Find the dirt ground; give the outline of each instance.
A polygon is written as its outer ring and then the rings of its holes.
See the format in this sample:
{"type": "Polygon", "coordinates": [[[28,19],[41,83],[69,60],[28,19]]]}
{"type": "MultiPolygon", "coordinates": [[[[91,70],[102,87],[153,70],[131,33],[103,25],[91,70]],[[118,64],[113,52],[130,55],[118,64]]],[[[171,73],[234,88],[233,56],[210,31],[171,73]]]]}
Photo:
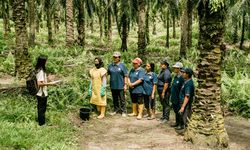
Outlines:
{"type": "MultiPolygon", "coordinates": [[[[93,117],[87,122],[82,122],[78,116],[71,114],[71,121],[82,129],[79,138],[79,148],[85,150],[148,150],[174,150],[178,149],[193,150],[207,150],[210,148],[201,147],[192,145],[190,142],[183,142],[183,136],[176,133],[174,129],[169,126],[174,123],[174,118],[172,115],[169,122],[165,124],[161,124],[156,120],[137,120],[133,117],[129,117],[123,118],[120,115],[112,116],[107,115],[106,119],[100,120],[96,119],[93,117]]],[[[230,139],[229,150],[245,150],[249,149],[250,145],[250,122],[245,119],[233,117],[226,117],[226,128],[228,132],[230,139]]]]}

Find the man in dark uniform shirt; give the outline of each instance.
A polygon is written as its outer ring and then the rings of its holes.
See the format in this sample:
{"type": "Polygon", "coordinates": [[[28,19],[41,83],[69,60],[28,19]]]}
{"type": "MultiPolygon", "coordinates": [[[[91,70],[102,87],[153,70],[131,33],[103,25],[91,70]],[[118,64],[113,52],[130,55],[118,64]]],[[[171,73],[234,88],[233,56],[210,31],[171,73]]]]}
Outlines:
{"type": "Polygon", "coordinates": [[[182,118],[181,119],[180,126],[176,129],[179,130],[185,129],[185,128],[187,125],[187,120],[190,119],[192,112],[192,105],[194,94],[195,89],[193,80],[192,79],[193,72],[192,69],[188,68],[185,68],[181,70],[183,78],[185,79],[185,81],[181,89],[180,94],[180,108],[179,113],[180,113],[182,118]]]}
{"type": "Polygon", "coordinates": [[[181,117],[179,113],[180,107],[179,101],[180,103],[179,97],[180,91],[183,84],[185,80],[184,79],[181,74],[181,70],[183,66],[184,65],[180,62],[178,62],[173,66],[174,70],[175,75],[176,74],[173,81],[171,89],[171,101],[173,109],[175,113],[175,118],[176,120],[174,125],[171,125],[171,127],[178,127],[180,125],[181,117]]]}

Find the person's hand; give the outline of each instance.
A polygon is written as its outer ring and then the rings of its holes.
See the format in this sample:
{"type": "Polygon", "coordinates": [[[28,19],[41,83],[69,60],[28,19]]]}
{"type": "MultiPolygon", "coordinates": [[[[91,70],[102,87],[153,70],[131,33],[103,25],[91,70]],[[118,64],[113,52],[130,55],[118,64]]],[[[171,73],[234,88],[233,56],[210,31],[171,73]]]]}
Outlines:
{"type": "Polygon", "coordinates": [[[151,96],[152,101],[153,100],[155,99],[155,95],[153,93],[151,96]]]}
{"type": "Polygon", "coordinates": [[[127,85],[125,83],[124,87],[124,91],[126,94],[127,89],[127,85]]]}
{"type": "Polygon", "coordinates": [[[132,83],[129,83],[129,87],[131,88],[135,88],[134,87],[132,83]]]}
{"type": "Polygon", "coordinates": [[[164,98],[165,96],[165,92],[162,92],[161,97],[164,98]]]}
{"type": "Polygon", "coordinates": [[[184,111],[184,107],[181,107],[180,111],[179,109],[179,113],[183,113],[184,111]]]}

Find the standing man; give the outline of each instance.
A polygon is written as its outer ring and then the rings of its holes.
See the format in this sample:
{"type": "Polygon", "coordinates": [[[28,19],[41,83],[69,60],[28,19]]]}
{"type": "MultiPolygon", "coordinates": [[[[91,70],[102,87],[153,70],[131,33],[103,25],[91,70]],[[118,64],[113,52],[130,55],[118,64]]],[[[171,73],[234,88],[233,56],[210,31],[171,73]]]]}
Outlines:
{"type": "Polygon", "coordinates": [[[173,127],[178,127],[180,125],[180,121],[181,117],[179,113],[180,107],[180,103],[179,105],[180,100],[179,99],[180,91],[185,80],[184,79],[181,74],[181,70],[183,66],[184,65],[180,62],[177,62],[173,67],[175,75],[172,85],[171,90],[171,100],[173,109],[175,113],[175,124],[170,126],[173,127]]]}
{"type": "Polygon", "coordinates": [[[193,72],[191,68],[185,68],[181,70],[183,78],[185,79],[185,81],[181,89],[180,94],[180,108],[179,112],[181,115],[181,120],[180,125],[177,129],[177,130],[181,130],[186,128],[187,124],[188,117],[190,119],[192,111],[192,105],[194,94],[195,86],[194,88],[194,83],[192,79],[193,72]]]}
{"type": "Polygon", "coordinates": [[[160,100],[162,107],[163,111],[162,112],[162,117],[160,119],[161,123],[166,123],[169,119],[170,111],[170,107],[169,100],[171,88],[170,89],[171,84],[172,76],[171,78],[171,73],[169,69],[169,65],[167,61],[165,60],[164,59],[161,63],[161,71],[158,76],[157,89],[160,99],[160,100]]]}
{"type": "Polygon", "coordinates": [[[118,113],[121,113],[123,117],[126,117],[127,109],[126,111],[126,106],[125,93],[127,89],[127,84],[128,72],[126,67],[123,62],[122,64],[120,61],[121,60],[121,56],[120,52],[114,52],[113,55],[113,63],[111,63],[108,67],[108,73],[110,76],[110,86],[112,94],[114,111],[111,115],[114,115],[118,113]]]}

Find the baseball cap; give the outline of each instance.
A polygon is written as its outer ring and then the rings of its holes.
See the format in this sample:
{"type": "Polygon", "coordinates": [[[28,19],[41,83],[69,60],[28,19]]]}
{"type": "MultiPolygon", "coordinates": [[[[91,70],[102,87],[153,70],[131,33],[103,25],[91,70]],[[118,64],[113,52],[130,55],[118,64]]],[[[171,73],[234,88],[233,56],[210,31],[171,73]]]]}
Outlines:
{"type": "Polygon", "coordinates": [[[176,64],[172,66],[175,68],[183,68],[183,64],[180,62],[176,62],[176,64]]]}
{"type": "Polygon", "coordinates": [[[115,57],[120,57],[121,55],[121,53],[119,52],[114,52],[113,55],[115,57]]]}
{"type": "Polygon", "coordinates": [[[131,62],[138,64],[142,64],[142,60],[138,57],[136,58],[131,62]]]}

